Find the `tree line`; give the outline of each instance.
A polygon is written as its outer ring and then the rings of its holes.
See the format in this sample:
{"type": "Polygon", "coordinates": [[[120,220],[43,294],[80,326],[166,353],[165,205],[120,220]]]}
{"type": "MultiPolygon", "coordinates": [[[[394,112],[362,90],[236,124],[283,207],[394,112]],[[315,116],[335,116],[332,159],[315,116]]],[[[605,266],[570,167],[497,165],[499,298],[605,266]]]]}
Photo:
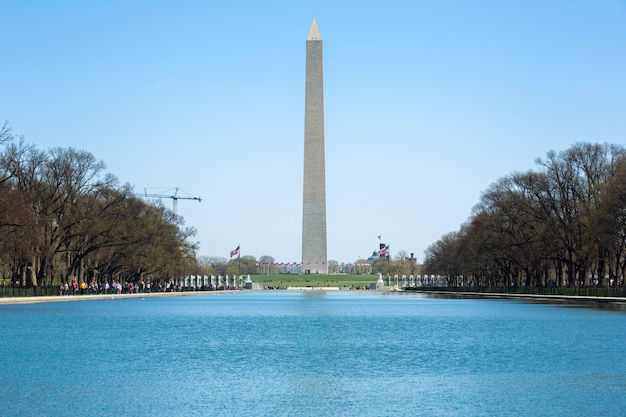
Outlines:
{"type": "Polygon", "coordinates": [[[195,254],[197,244],[189,241],[195,234],[195,230],[184,226],[184,220],[160,204],[149,204],[136,197],[130,184],[119,184],[117,177],[104,172],[106,166],[87,151],[59,147],[44,151],[24,141],[24,137],[15,137],[6,121],[0,130],[0,277],[4,286],[8,281],[12,286],[32,287],[72,282],[139,281],[150,278],[153,282],[192,273],[196,267],[195,254]]]}
{"type": "Polygon", "coordinates": [[[549,151],[544,159],[537,158],[538,169],[508,175],[495,182],[484,192],[468,220],[459,230],[446,234],[426,249],[424,267],[427,273],[447,275],[451,286],[507,287],[586,286],[621,286],[626,272],[626,153],[624,147],[612,144],[579,143],[562,152],[549,151]]]}

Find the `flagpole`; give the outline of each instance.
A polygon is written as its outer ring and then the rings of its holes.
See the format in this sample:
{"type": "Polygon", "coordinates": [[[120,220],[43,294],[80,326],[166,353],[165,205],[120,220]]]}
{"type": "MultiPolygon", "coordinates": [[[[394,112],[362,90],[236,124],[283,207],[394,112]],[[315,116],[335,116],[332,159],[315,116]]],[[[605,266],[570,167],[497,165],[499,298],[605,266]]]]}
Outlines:
{"type": "Polygon", "coordinates": [[[239,251],[238,256],[238,267],[239,275],[241,275],[241,271],[240,258],[240,244],[238,244],[239,251]]]}

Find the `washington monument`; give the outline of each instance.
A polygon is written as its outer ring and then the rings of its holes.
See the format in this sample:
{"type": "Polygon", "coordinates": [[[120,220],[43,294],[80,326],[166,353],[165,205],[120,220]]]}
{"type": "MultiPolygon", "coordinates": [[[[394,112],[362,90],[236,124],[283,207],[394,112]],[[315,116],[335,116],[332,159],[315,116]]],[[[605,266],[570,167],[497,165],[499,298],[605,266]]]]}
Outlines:
{"type": "Polygon", "coordinates": [[[325,169],[323,87],[322,39],[315,19],[313,19],[306,41],[305,115],[304,150],[303,210],[302,249],[302,267],[304,272],[328,274],[327,255],[326,212],[325,169]]]}

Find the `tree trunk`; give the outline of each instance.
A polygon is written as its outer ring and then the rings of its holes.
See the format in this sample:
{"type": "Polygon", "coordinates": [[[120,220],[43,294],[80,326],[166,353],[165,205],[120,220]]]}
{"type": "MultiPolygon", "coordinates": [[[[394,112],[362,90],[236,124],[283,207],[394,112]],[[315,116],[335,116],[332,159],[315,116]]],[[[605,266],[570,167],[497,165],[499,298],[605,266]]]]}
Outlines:
{"type": "Polygon", "coordinates": [[[38,287],[38,283],[36,271],[36,261],[37,257],[33,254],[32,261],[30,268],[28,268],[28,272],[30,284],[34,287],[38,287]]]}
{"type": "Polygon", "coordinates": [[[606,256],[608,251],[604,250],[600,250],[600,253],[599,253],[597,266],[598,284],[600,287],[604,285],[603,281],[605,277],[606,271],[605,272],[606,267],[605,256],[606,256]]]}

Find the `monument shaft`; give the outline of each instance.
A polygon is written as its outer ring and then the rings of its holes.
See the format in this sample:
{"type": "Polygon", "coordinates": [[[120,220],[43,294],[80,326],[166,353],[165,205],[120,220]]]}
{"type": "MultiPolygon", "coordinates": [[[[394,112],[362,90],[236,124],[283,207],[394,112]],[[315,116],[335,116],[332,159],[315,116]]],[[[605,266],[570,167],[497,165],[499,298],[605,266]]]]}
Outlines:
{"type": "Polygon", "coordinates": [[[305,116],[304,155],[303,212],[302,247],[302,254],[303,270],[312,273],[328,273],[327,256],[326,213],[325,167],[324,121],[322,40],[317,24],[314,18],[306,42],[305,116]]]}

